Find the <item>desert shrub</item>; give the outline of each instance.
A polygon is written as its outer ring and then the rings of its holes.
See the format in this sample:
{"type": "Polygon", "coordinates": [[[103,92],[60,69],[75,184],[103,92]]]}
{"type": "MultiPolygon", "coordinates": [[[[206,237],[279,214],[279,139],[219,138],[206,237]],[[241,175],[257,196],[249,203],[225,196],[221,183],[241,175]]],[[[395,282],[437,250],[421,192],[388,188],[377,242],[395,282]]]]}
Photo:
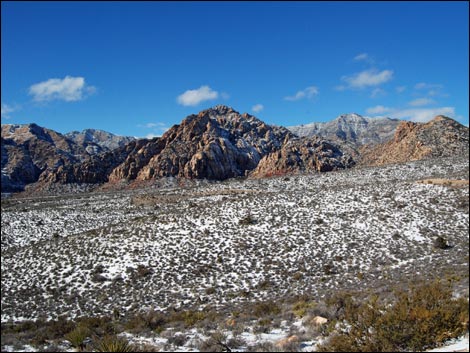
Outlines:
{"type": "Polygon", "coordinates": [[[256,222],[255,218],[250,214],[247,215],[239,220],[239,224],[242,225],[248,225],[255,224],[256,222]]]}
{"type": "Polygon", "coordinates": [[[173,313],[170,317],[168,321],[171,322],[183,322],[186,327],[192,327],[197,323],[204,320],[207,316],[206,312],[200,311],[186,310],[188,311],[182,311],[173,313]]]}
{"type": "Polygon", "coordinates": [[[452,246],[449,245],[447,240],[442,236],[437,236],[434,240],[433,245],[435,248],[442,249],[448,249],[452,246]]]}
{"type": "Polygon", "coordinates": [[[137,313],[128,319],[125,324],[125,328],[131,332],[139,332],[147,330],[155,331],[159,334],[163,329],[167,321],[166,316],[161,312],[151,310],[144,313],[137,313]]]}
{"type": "Polygon", "coordinates": [[[91,335],[91,331],[86,327],[82,325],[77,325],[73,330],[66,334],[64,338],[71,343],[72,346],[82,351],[85,347],[85,339],[91,335]]]}
{"type": "Polygon", "coordinates": [[[280,314],[281,310],[280,308],[275,302],[271,301],[268,301],[264,302],[260,302],[255,304],[253,308],[253,314],[257,317],[265,317],[271,315],[275,315],[280,314]]]}
{"type": "Polygon", "coordinates": [[[97,317],[81,317],[77,319],[77,326],[85,327],[93,332],[93,334],[100,336],[104,336],[106,335],[115,333],[116,329],[111,318],[106,316],[99,316],[101,317],[95,316],[97,317]]]}
{"type": "Polygon", "coordinates": [[[113,335],[105,336],[94,344],[94,347],[97,352],[131,352],[135,351],[133,346],[129,344],[129,343],[126,339],[113,335]]]}
{"type": "Polygon", "coordinates": [[[326,343],[318,347],[319,351],[410,351],[426,350],[444,342],[449,339],[460,336],[466,332],[468,325],[468,302],[465,298],[453,299],[451,287],[438,282],[413,287],[408,291],[400,291],[395,293],[395,300],[392,304],[382,303],[376,295],[361,304],[355,303],[350,297],[344,304],[344,310],[341,315],[342,324],[337,332],[332,335],[326,343]]]}
{"type": "Polygon", "coordinates": [[[182,346],[188,341],[188,337],[186,335],[182,334],[170,334],[168,338],[168,343],[173,345],[176,346],[182,346]]]}
{"type": "Polygon", "coordinates": [[[299,318],[301,318],[305,316],[309,308],[310,309],[311,309],[315,307],[315,303],[302,300],[301,300],[293,304],[292,310],[295,316],[299,318]]]}
{"type": "Polygon", "coordinates": [[[213,287],[209,287],[205,289],[205,293],[208,295],[214,294],[216,291],[217,290],[213,287]]]}
{"type": "Polygon", "coordinates": [[[226,334],[220,331],[216,331],[211,334],[209,338],[201,342],[198,347],[200,351],[207,352],[231,352],[232,350],[228,343],[226,334]]]}
{"type": "MultiPolygon", "coordinates": [[[[28,339],[31,344],[36,345],[40,345],[47,344],[48,341],[61,338],[74,328],[74,324],[70,321],[63,318],[56,320],[47,321],[41,320],[37,320],[36,322],[28,321],[18,324],[14,324],[6,329],[6,332],[12,332],[16,334],[19,334],[23,337],[28,339]]],[[[2,324],[2,334],[4,330],[4,328],[2,324]]]]}
{"type": "Polygon", "coordinates": [[[141,278],[149,275],[153,273],[152,269],[145,266],[146,265],[139,264],[137,267],[136,272],[136,276],[139,278],[141,278]]]}

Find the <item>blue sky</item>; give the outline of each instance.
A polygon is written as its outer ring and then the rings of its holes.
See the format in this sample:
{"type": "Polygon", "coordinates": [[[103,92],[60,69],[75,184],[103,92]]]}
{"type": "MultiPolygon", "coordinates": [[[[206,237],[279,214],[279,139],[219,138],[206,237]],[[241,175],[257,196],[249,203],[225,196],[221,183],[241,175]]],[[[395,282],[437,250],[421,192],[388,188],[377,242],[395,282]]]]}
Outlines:
{"type": "Polygon", "coordinates": [[[19,124],[32,122],[63,133],[88,128],[102,129],[116,134],[140,137],[158,135],[187,116],[218,104],[225,104],[242,113],[247,112],[269,123],[284,126],[331,120],[341,114],[354,112],[367,116],[389,116],[406,120],[425,121],[438,114],[448,115],[468,126],[469,108],[469,2],[141,2],[25,2],[1,1],[1,87],[2,123],[19,124]]]}

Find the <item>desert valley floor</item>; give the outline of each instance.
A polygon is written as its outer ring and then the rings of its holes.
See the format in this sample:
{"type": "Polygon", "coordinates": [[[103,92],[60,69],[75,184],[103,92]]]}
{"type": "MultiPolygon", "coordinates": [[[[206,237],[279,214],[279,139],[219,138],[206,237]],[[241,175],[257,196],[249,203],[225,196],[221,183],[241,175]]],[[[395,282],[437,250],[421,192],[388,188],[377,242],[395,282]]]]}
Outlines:
{"type": "Polygon", "coordinates": [[[376,167],[366,167],[320,174],[282,176],[260,179],[234,179],[223,182],[187,181],[184,186],[175,179],[166,179],[151,187],[121,191],[100,191],[28,198],[2,198],[1,236],[2,322],[121,313],[155,310],[203,309],[209,307],[232,310],[247,303],[303,294],[325,298],[340,290],[371,289],[375,291],[424,279],[454,279],[456,295],[468,297],[469,230],[469,167],[467,158],[447,158],[376,167]],[[437,237],[448,246],[436,246],[437,237]],[[468,180],[459,183],[449,180],[468,180]]]}

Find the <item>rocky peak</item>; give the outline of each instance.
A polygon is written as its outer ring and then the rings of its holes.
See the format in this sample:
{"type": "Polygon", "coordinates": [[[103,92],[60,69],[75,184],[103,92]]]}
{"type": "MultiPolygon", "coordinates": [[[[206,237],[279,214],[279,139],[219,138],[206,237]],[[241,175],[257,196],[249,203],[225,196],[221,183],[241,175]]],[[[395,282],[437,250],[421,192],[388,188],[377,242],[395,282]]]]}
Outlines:
{"type": "Polygon", "coordinates": [[[231,113],[233,113],[240,114],[237,112],[231,107],[223,105],[217,105],[213,107],[201,112],[200,114],[219,115],[227,115],[231,113]]]}
{"type": "Polygon", "coordinates": [[[246,172],[255,168],[261,158],[266,154],[280,147],[286,137],[291,135],[288,129],[270,126],[248,114],[241,114],[229,107],[220,105],[189,116],[182,121],[180,125],[175,125],[162,136],[155,154],[148,163],[138,174],[137,179],[141,180],[169,176],[176,176],[190,178],[203,178],[221,180],[232,177],[243,176],[246,172]]]}
{"type": "Polygon", "coordinates": [[[436,122],[441,121],[445,121],[454,120],[449,117],[442,115],[437,115],[436,117],[431,120],[432,121],[436,122]]]}
{"type": "Polygon", "coordinates": [[[392,163],[400,163],[415,160],[437,157],[448,157],[457,155],[468,156],[469,152],[469,129],[453,119],[441,115],[436,117],[427,123],[420,123],[408,121],[404,121],[400,122],[392,139],[386,143],[380,144],[372,148],[368,145],[361,150],[361,163],[367,165],[380,165],[392,163]]]}

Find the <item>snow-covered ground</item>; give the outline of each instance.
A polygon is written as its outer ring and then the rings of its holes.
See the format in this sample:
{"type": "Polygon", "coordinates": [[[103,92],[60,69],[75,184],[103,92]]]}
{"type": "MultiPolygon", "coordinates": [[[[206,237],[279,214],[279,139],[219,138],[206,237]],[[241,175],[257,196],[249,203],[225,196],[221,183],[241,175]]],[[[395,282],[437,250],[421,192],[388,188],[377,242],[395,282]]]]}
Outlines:
{"type": "Polygon", "coordinates": [[[106,314],[117,310],[121,313],[174,308],[201,309],[207,305],[236,307],[245,303],[306,293],[322,299],[341,289],[381,288],[390,284],[426,278],[458,276],[463,284],[458,294],[468,296],[468,247],[469,243],[468,186],[459,188],[416,182],[428,178],[468,179],[468,160],[454,158],[318,174],[193,184],[181,187],[93,193],[20,199],[2,199],[1,236],[1,257],[2,322],[106,314]],[[436,236],[444,237],[450,245],[449,250],[433,247],[436,236]]]}
{"type": "Polygon", "coordinates": [[[468,352],[469,350],[469,336],[465,336],[451,341],[442,347],[430,350],[427,352],[468,352]]]}
{"type": "Polygon", "coordinates": [[[468,271],[468,188],[450,188],[442,185],[420,184],[415,181],[429,177],[468,178],[468,162],[446,159],[439,163],[417,162],[378,168],[368,168],[321,174],[253,180],[235,180],[198,187],[116,192],[2,201],[1,235],[2,247],[2,321],[107,313],[116,308],[120,311],[202,306],[206,303],[233,304],[307,292],[325,296],[337,289],[380,285],[383,281],[408,279],[444,270],[458,272],[468,271]],[[447,250],[433,248],[433,239],[438,236],[445,237],[452,247],[447,250]],[[240,292],[250,292],[249,297],[241,296],[240,292]],[[239,222],[248,216],[252,222],[239,222]]]}

